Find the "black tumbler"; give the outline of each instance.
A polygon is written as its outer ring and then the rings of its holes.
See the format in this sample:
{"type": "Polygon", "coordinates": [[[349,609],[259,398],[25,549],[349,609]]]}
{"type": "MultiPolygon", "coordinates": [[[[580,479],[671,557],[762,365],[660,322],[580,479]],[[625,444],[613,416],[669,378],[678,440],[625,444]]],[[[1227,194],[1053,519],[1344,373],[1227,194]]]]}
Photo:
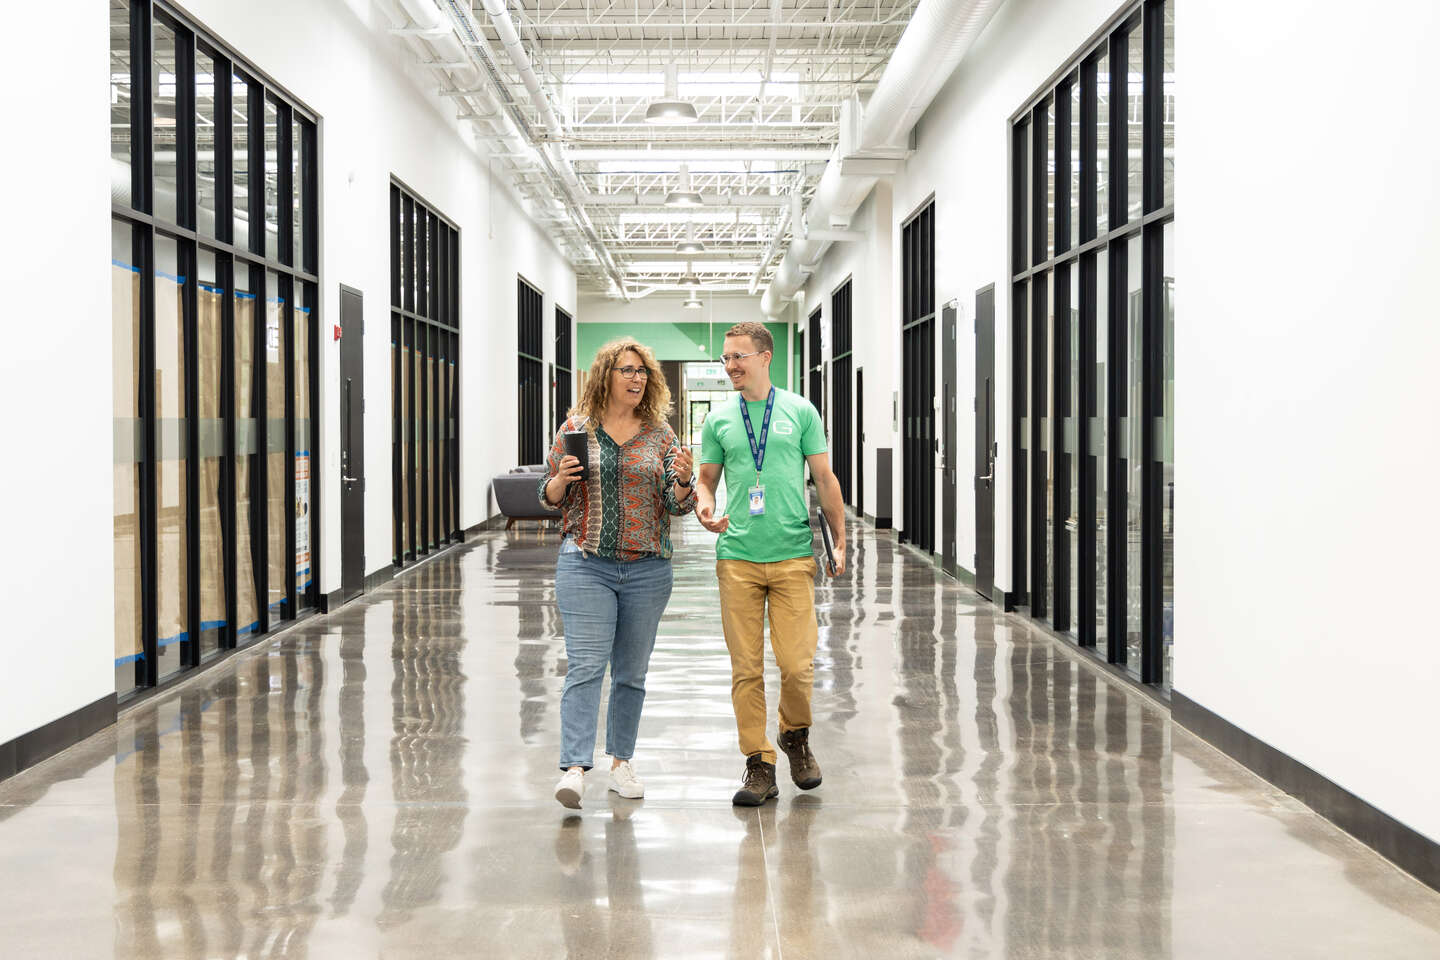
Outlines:
{"type": "Polygon", "coordinates": [[[578,479],[583,482],[588,479],[588,432],[583,431],[565,431],[564,436],[564,447],[566,454],[577,458],[581,465],[582,469],[578,479]]]}

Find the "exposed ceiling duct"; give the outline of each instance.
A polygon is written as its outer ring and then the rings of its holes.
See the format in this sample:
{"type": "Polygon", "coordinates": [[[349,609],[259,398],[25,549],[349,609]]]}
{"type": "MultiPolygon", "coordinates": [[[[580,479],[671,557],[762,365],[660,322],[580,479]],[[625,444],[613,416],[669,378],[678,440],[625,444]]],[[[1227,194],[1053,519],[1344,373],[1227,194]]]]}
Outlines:
{"type": "MultiPolygon", "coordinates": [[[[841,107],[840,138],[801,223],[791,217],[792,240],[762,298],[761,309],[767,316],[778,317],[835,240],[835,228],[843,231],[880,176],[897,173],[910,150],[908,142],[914,126],[1004,0],[921,0],[863,112],[854,97],[841,107]]],[[[751,288],[756,287],[769,259],[758,266],[751,288]]]]}

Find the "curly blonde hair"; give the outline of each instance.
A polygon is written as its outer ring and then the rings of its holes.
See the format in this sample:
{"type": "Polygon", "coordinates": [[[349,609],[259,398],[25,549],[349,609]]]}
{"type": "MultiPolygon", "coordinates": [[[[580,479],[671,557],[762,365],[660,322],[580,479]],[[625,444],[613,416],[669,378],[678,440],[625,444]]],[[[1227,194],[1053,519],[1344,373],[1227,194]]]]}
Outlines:
{"type": "Polygon", "coordinates": [[[640,357],[648,373],[645,392],[636,410],[637,417],[648,426],[657,426],[666,421],[671,411],[671,394],[662,370],[650,349],[632,338],[619,338],[606,344],[599,349],[591,366],[582,394],[569,415],[587,417],[592,425],[598,423],[607,409],[610,398],[610,373],[625,353],[632,351],[640,357]]]}

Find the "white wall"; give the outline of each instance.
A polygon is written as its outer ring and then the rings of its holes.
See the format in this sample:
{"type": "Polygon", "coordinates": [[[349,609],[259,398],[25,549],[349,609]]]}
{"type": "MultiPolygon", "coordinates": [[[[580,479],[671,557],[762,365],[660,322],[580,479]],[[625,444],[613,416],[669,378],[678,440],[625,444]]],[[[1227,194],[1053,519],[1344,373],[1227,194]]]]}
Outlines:
{"type": "Polygon", "coordinates": [[[1211,5],[1203,17],[1183,7],[1178,20],[1177,263],[1182,310],[1176,326],[1179,514],[1176,554],[1176,690],[1433,839],[1440,840],[1440,767],[1434,763],[1440,652],[1430,614],[1440,517],[1432,504],[1440,453],[1434,417],[1440,406],[1440,316],[1433,277],[1440,258],[1440,193],[1433,160],[1440,152],[1432,94],[1440,80],[1432,39],[1440,33],[1440,8],[1427,0],[1397,0],[1376,17],[1339,2],[1231,3],[1211,5]]]}
{"type": "MultiPolygon", "coordinates": [[[[892,447],[892,510],[898,524],[900,463],[899,438],[892,416],[892,395],[899,385],[899,354],[900,320],[898,311],[892,309],[892,226],[891,187],[882,181],[852,218],[851,229],[865,233],[864,240],[834,244],[804,289],[805,300],[801,314],[803,327],[817,306],[822,310],[823,355],[828,358],[833,355],[831,295],[849,278],[852,283],[852,370],[864,370],[864,449],[865,471],[862,512],[875,517],[877,497],[875,450],[892,447]]],[[[858,477],[859,464],[852,464],[852,477],[858,477]]],[[[827,418],[833,417],[832,405],[827,403],[827,418]]],[[[837,425],[828,423],[832,437],[837,425]]]]}
{"type": "Polygon", "coordinates": [[[6,228],[0,232],[0,274],[5,280],[8,345],[0,354],[0,409],[4,409],[6,465],[0,483],[5,548],[0,553],[0,605],[6,621],[0,639],[0,744],[114,693],[114,653],[111,382],[108,16],[95,4],[66,23],[64,69],[56,69],[55,49],[23,31],[5,31],[0,43],[0,113],[12,135],[22,131],[26,148],[0,151],[0,182],[7,185],[6,228]]]}
{"type": "MultiPolygon", "coordinates": [[[[511,468],[517,451],[518,400],[513,388],[517,333],[516,277],[522,275],[545,294],[546,360],[552,359],[554,306],[576,313],[576,275],[543,230],[530,221],[471,146],[472,135],[454,120],[455,106],[432,95],[438,82],[419,68],[398,40],[387,33],[392,24],[380,7],[367,0],[314,0],[303,4],[266,0],[237,5],[226,0],[192,0],[187,8],[229,45],[322,116],[322,316],[326,331],[338,317],[338,285],[357,287],[365,294],[366,479],[366,571],[385,568],[392,554],[391,426],[388,415],[390,367],[388,187],[392,174],[459,226],[461,233],[461,524],[466,527],[487,519],[489,478],[511,468]]],[[[338,344],[327,338],[322,358],[323,525],[321,590],[328,592],[340,586],[339,408],[338,344]]]]}

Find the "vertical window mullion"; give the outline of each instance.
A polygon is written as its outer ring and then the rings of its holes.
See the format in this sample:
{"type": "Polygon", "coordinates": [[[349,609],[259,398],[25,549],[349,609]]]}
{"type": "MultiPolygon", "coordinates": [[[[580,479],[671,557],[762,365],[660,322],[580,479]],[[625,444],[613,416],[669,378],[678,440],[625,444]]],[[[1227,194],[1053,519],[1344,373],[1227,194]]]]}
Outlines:
{"type": "Polygon", "coordinates": [[[1071,86],[1074,81],[1060,85],[1055,95],[1055,251],[1057,256],[1070,249],[1071,223],[1072,149],[1072,105],[1071,86]]]}
{"type": "Polygon", "coordinates": [[[297,266],[294,250],[293,199],[294,195],[292,150],[296,149],[293,140],[292,110],[283,102],[278,102],[277,117],[277,145],[278,149],[277,166],[278,218],[277,241],[279,248],[278,255],[273,251],[269,251],[270,259],[289,265],[297,266]]]}
{"type": "Polygon", "coordinates": [[[200,448],[198,317],[198,274],[197,251],[194,241],[180,241],[178,255],[179,273],[189,280],[182,287],[184,373],[185,445],[186,530],[187,640],[182,642],[180,653],[182,669],[200,665],[201,638],[203,623],[201,589],[200,448]]]}
{"type": "MultiPolygon", "coordinates": [[[[222,289],[221,302],[221,392],[220,405],[224,434],[224,451],[221,472],[223,562],[226,597],[225,624],[220,636],[220,649],[232,649],[237,645],[238,607],[237,593],[238,569],[236,552],[237,536],[236,446],[237,442],[235,396],[236,392],[234,262],[227,253],[217,256],[217,279],[222,289]]],[[[220,191],[220,197],[229,193],[229,181],[225,180],[226,188],[220,191]]],[[[229,223],[228,212],[220,223],[229,223]]],[[[217,187],[221,177],[217,174],[217,187]]]]}
{"type": "MultiPolygon", "coordinates": [[[[281,294],[285,301],[281,313],[281,338],[284,345],[284,363],[285,502],[293,507],[287,510],[284,533],[286,582],[285,597],[287,601],[286,619],[294,619],[300,610],[297,583],[296,543],[297,537],[295,505],[297,500],[296,481],[297,448],[295,444],[296,422],[295,388],[296,382],[296,347],[294,334],[296,309],[296,288],[301,284],[288,274],[281,274],[281,294]]],[[[282,111],[281,139],[283,155],[290,125],[286,111],[282,111]]],[[[281,197],[293,196],[282,187],[288,179],[288,162],[281,161],[281,197]]],[[[293,204],[281,202],[281,236],[286,236],[287,212],[293,204]]],[[[294,247],[289,241],[281,240],[282,249],[294,247]]]]}
{"type": "MultiPolygon", "coordinates": [[[[1107,662],[1114,664],[1123,663],[1126,655],[1126,606],[1128,593],[1126,564],[1127,534],[1126,512],[1128,480],[1121,468],[1119,452],[1124,433],[1121,423],[1121,414],[1128,409],[1127,384],[1121,374],[1125,368],[1127,344],[1127,242],[1122,238],[1109,244],[1108,262],[1109,266],[1108,321],[1107,391],[1106,459],[1108,507],[1106,552],[1107,562],[1107,662]]],[[[1112,187],[1116,177],[1112,169],[1112,187]]]]}

